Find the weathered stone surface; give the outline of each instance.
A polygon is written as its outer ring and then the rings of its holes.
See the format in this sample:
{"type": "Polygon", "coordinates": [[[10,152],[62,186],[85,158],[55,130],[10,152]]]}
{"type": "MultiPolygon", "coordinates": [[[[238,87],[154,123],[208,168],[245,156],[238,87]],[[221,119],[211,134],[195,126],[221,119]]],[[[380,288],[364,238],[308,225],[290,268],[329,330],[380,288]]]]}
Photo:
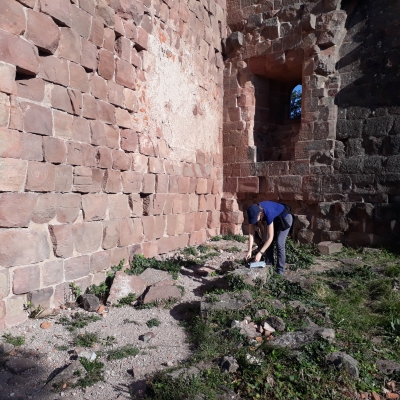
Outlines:
{"type": "Polygon", "coordinates": [[[2,193],[0,196],[0,227],[27,227],[32,218],[37,199],[37,195],[32,193],[2,193]]]}
{"type": "Polygon", "coordinates": [[[400,371],[400,364],[396,362],[389,360],[378,360],[377,359],[376,364],[378,371],[382,373],[387,375],[391,375],[400,371]]]}
{"type": "Polygon", "coordinates": [[[256,283],[256,282],[260,281],[264,284],[269,278],[271,273],[271,269],[267,267],[268,268],[242,268],[236,269],[230,273],[236,277],[241,277],[245,283],[255,287],[256,283]]]}
{"type": "Polygon", "coordinates": [[[275,316],[271,316],[267,318],[266,319],[267,323],[273,327],[276,331],[284,331],[286,326],[284,322],[280,317],[275,316]]]}
{"type": "Polygon", "coordinates": [[[21,373],[34,368],[37,368],[37,363],[31,359],[19,357],[14,357],[6,361],[5,365],[6,369],[7,369],[14,374],[21,374],[21,373]]]}
{"type": "Polygon", "coordinates": [[[47,259],[50,255],[50,249],[47,240],[47,235],[43,232],[38,232],[25,229],[10,229],[5,231],[0,232],[0,241],[2,244],[2,250],[0,253],[0,264],[6,267],[22,265],[27,265],[39,262],[47,259]]]}
{"type": "Polygon", "coordinates": [[[76,360],[71,363],[51,380],[46,384],[52,387],[62,387],[63,384],[72,385],[76,384],[79,379],[80,379],[80,375],[84,373],[85,371],[80,361],[76,360]],[[76,372],[80,370],[80,374],[76,372]]]}
{"type": "Polygon", "coordinates": [[[166,301],[171,299],[175,299],[179,300],[182,296],[181,290],[176,286],[152,286],[146,294],[143,301],[144,304],[147,304],[155,302],[166,301]]]}
{"type": "Polygon", "coordinates": [[[329,255],[331,254],[340,252],[344,246],[340,243],[326,242],[322,242],[318,244],[318,250],[324,255],[329,255]]]}
{"type": "Polygon", "coordinates": [[[79,304],[87,311],[92,312],[96,312],[100,306],[100,302],[98,297],[93,294],[84,294],[80,297],[79,302],[79,304]]]}
{"type": "Polygon", "coordinates": [[[358,362],[352,357],[345,353],[341,352],[335,352],[327,355],[327,362],[332,365],[338,368],[343,369],[348,373],[350,377],[354,379],[358,379],[359,377],[358,362]]]}
{"type": "Polygon", "coordinates": [[[237,361],[234,357],[225,356],[220,360],[219,365],[219,366],[223,372],[228,372],[228,373],[237,371],[239,367],[239,365],[237,361]]]}
{"type": "Polygon", "coordinates": [[[218,301],[213,302],[207,301],[207,295],[201,302],[201,311],[204,312],[215,310],[234,310],[242,307],[249,303],[252,299],[251,293],[245,290],[239,296],[234,294],[226,293],[216,296],[218,301]]]}
{"type": "Polygon", "coordinates": [[[119,300],[123,298],[128,296],[129,294],[134,293],[138,297],[143,294],[146,288],[146,283],[141,277],[133,275],[128,275],[123,272],[117,272],[110,290],[110,294],[107,300],[107,304],[117,304],[119,300]]]}
{"type": "Polygon", "coordinates": [[[146,283],[147,286],[159,285],[163,282],[168,283],[170,286],[173,282],[172,277],[168,272],[154,269],[152,268],[147,268],[146,270],[139,275],[146,283]]]}

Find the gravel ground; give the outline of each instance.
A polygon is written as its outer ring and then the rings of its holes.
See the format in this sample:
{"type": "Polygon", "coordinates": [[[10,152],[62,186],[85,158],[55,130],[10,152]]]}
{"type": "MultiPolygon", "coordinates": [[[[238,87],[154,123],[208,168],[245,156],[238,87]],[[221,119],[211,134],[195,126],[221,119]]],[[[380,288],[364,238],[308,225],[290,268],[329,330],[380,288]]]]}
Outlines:
{"type": "MultiPolygon", "coordinates": [[[[25,344],[14,349],[11,354],[11,358],[22,358],[34,363],[35,367],[17,375],[10,373],[6,368],[0,367],[0,400],[17,399],[85,399],[129,399],[133,393],[138,399],[145,388],[145,378],[162,369],[178,365],[190,357],[191,353],[183,328],[178,325],[183,316],[179,311],[179,303],[170,309],[154,308],[139,310],[131,306],[109,308],[106,316],[99,321],[91,323],[85,328],[79,329],[79,333],[90,332],[97,333],[101,341],[90,350],[97,352],[103,352],[129,344],[137,347],[140,351],[138,355],[108,362],[105,356],[100,356],[99,360],[105,364],[105,380],[85,389],[78,388],[70,389],[66,388],[63,392],[51,393],[44,385],[52,374],[70,364],[76,358],[73,354],[75,347],[75,334],[68,331],[59,321],[62,316],[69,316],[77,311],[88,314],[81,309],[70,309],[60,310],[60,314],[42,319],[30,319],[23,324],[6,331],[14,336],[25,335],[25,344]],[[150,331],[156,336],[147,343],[139,340],[139,336],[150,331]],[[147,328],[146,321],[156,317],[161,323],[158,327],[147,328]],[[115,340],[112,346],[104,346],[107,336],[114,336],[115,340]],[[52,323],[49,329],[39,327],[44,320],[52,323]],[[65,346],[66,351],[60,346],[65,346]]],[[[180,304],[200,302],[205,286],[213,277],[199,278],[192,269],[182,268],[177,283],[186,289],[180,304]]],[[[226,241],[208,243],[221,249],[227,249],[235,246],[241,249],[240,253],[232,253],[221,250],[219,255],[207,261],[204,265],[214,270],[218,269],[222,262],[244,256],[248,244],[226,241]]],[[[0,337],[0,343],[5,340],[0,337]]]]}

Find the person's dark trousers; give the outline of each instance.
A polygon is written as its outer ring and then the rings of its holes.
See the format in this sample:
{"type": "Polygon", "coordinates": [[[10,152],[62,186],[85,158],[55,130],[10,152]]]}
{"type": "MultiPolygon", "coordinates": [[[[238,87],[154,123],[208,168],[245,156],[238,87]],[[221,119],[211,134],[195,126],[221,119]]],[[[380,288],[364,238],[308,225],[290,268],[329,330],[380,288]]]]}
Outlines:
{"type": "MultiPolygon", "coordinates": [[[[274,234],[274,239],[272,243],[265,253],[265,261],[267,265],[275,265],[274,254],[274,246],[277,245],[277,264],[276,269],[277,273],[283,275],[285,271],[286,256],[285,249],[285,245],[286,239],[290,230],[290,226],[287,230],[277,230],[274,234]]],[[[291,226],[293,222],[293,218],[291,214],[288,214],[285,219],[291,226]]]]}

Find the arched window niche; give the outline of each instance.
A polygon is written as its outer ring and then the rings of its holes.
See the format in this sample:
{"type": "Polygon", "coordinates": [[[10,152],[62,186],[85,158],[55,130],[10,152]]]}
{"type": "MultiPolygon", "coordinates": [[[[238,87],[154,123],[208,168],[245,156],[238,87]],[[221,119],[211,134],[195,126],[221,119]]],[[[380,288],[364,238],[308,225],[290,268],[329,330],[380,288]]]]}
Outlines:
{"type": "Polygon", "coordinates": [[[299,84],[292,89],[290,96],[290,106],[289,119],[292,120],[297,120],[301,118],[302,106],[302,86],[303,85],[299,84]]]}

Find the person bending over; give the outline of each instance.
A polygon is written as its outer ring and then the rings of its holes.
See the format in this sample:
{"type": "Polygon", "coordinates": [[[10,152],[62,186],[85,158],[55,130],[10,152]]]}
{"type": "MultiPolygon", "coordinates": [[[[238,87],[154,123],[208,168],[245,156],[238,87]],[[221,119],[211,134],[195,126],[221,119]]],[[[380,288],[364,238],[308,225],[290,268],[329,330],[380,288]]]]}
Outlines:
{"type": "Polygon", "coordinates": [[[253,243],[259,239],[259,250],[255,257],[256,262],[260,261],[265,252],[265,261],[267,265],[274,265],[274,248],[273,243],[276,243],[277,249],[277,265],[276,267],[277,273],[283,275],[285,271],[285,264],[286,260],[285,249],[285,242],[291,226],[293,222],[293,218],[290,207],[287,205],[271,201],[263,201],[258,204],[254,204],[247,209],[249,225],[249,229],[248,252],[246,258],[248,261],[252,256],[253,243]],[[256,236],[256,223],[257,225],[257,235],[256,236]]]}

